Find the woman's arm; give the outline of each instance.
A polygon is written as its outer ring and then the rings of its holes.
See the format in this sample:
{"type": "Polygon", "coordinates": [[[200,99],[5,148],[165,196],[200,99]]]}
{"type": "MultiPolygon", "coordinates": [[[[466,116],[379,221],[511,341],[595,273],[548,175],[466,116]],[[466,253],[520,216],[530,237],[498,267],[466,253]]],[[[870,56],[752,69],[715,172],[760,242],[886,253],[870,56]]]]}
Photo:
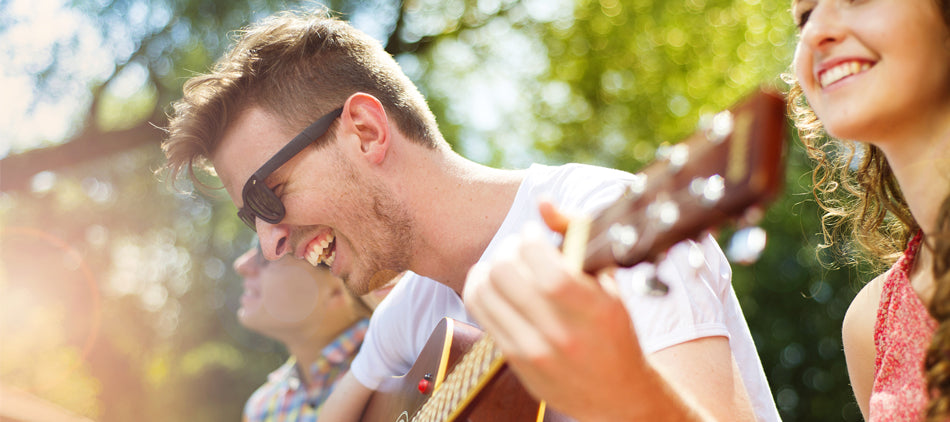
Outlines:
{"type": "Polygon", "coordinates": [[[875,362],[874,327],[885,275],[882,274],[866,285],[854,298],[844,318],[842,329],[842,340],[850,379],[855,396],[865,420],[869,418],[869,411],[870,397],[874,379],[875,362]]]}

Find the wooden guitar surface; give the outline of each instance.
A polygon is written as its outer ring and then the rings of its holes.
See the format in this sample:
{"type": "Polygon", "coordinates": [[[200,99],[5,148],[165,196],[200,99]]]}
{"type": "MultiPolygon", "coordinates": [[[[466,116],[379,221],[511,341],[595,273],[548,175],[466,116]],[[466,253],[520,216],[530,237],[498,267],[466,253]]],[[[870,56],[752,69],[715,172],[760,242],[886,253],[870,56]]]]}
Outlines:
{"type": "MultiPolygon", "coordinates": [[[[399,422],[410,422],[430,396],[437,384],[441,384],[446,376],[482,336],[482,332],[473,326],[444,317],[434,330],[412,368],[406,375],[387,379],[376,391],[362,417],[362,421],[399,422]],[[420,392],[419,382],[431,377],[431,387],[426,393],[420,392]]],[[[510,370],[504,364],[478,394],[455,419],[426,418],[420,417],[416,421],[430,421],[449,420],[479,422],[557,422],[574,420],[544,407],[527,392],[510,370]]]]}

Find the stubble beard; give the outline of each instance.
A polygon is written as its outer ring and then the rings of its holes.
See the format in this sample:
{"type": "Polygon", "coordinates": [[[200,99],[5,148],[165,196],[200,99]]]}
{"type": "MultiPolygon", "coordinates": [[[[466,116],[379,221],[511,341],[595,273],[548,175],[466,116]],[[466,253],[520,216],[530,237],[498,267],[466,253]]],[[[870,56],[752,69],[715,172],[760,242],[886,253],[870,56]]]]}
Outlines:
{"type": "Polygon", "coordinates": [[[360,263],[352,274],[348,274],[343,277],[344,284],[355,294],[364,295],[387,284],[397,275],[408,269],[412,247],[413,224],[406,209],[399,204],[381,185],[364,183],[360,186],[353,186],[352,192],[358,192],[357,196],[368,199],[363,206],[353,207],[358,212],[357,219],[361,224],[363,244],[353,245],[356,250],[355,260],[360,263]]]}

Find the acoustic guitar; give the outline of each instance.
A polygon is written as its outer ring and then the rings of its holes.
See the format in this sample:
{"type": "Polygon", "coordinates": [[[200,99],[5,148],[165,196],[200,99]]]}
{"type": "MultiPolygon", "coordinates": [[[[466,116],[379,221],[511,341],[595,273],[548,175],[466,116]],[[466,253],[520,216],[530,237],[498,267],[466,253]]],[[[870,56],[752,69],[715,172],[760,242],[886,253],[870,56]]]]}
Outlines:
{"type": "MultiPolygon", "coordinates": [[[[621,197],[593,218],[571,222],[561,247],[567,259],[577,263],[578,269],[593,274],[602,269],[615,266],[629,267],[645,261],[654,261],[678,241],[697,237],[707,230],[743,215],[752,207],[765,204],[777,195],[781,186],[786,125],[784,100],[774,92],[760,91],[730,110],[719,113],[701,124],[700,130],[683,142],[659,148],[655,161],[640,171],[621,197]]],[[[373,395],[361,419],[370,422],[501,421],[568,421],[572,419],[549,408],[529,395],[512,372],[507,370],[505,360],[491,338],[470,325],[446,318],[439,323],[412,368],[406,375],[386,380],[373,395]]],[[[656,280],[650,291],[663,295],[667,286],[656,280]]]]}

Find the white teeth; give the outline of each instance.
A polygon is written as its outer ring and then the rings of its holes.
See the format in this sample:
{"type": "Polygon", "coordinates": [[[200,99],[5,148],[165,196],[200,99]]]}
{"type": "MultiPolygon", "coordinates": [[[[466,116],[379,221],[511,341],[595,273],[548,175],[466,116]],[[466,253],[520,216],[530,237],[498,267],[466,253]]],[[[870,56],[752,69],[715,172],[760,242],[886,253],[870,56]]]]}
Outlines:
{"type": "Polygon", "coordinates": [[[332,265],[335,257],[335,251],[329,252],[327,250],[328,246],[334,241],[334,237],[331,233],[329,236],[320,242],[319,247],[314,247],[308,250],[305,255],[305,259],[313,266],[317,266],[322,263],[328,266],[332,265]]]}
{"type": "Polygon", "coordinates": [[[849,62],[842,63],[822,73],[820,77],[820,86],[825,87],[849,76],[868,70],[871,66],[871,63],[851,61],[849,62]]]}
{"type": "Polygon", "coordinates": [[[319,265],[320,261],[320,252],[319,252],[314,249],[312,249],[305,255],[305,259],[313,266],[315,266],[319,265]]]}

